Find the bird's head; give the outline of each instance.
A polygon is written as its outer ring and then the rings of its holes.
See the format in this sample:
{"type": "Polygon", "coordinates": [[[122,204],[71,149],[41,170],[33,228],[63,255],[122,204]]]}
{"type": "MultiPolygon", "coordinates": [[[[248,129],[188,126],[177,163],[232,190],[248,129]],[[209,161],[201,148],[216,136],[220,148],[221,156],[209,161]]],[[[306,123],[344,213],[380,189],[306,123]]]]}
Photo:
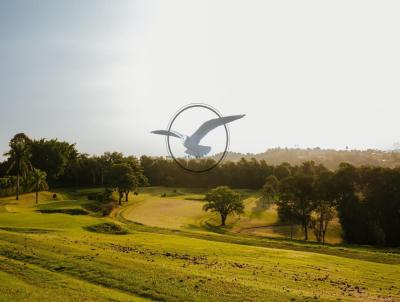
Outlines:
{"type": "Polygon", "coordinates": [[[185,142],[186,144],[188,142],[190,137],[187,135],[183,135],[182,140],[182,141],[185,146],[185,142]]]}

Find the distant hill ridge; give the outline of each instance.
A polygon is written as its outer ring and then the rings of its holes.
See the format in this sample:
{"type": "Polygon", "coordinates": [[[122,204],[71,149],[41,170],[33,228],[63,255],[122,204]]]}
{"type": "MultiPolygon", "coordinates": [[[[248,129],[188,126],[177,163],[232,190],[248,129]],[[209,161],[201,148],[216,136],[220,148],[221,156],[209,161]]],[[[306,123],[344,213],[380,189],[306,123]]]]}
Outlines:
{"type": "MultiPolygon", "coordinates": [[[[268,164],[275,165],[281,164],[283,162],[287,162],[293,165],[298,165],[305,161],[313,161],[318,164],[322,164],[331,169],[336,169],[341,162],[346,162],[356,166],[360,166],[367,165],[371,166],[396,167],[400,167],[400,152],[396,150],[392,151],[374,150],[375,149],[363,150],[342,150],[313,148],[303,149],[297,148],[271,148],[273,149],[268,149],[264,152],[255,154],[251,153],[246,153],[228,152],[226,160],[231,161],[237,161],[243,158],[249,160],[252,158],[259,160],[265,160],[268,164]]],[[[212,158],[219,158],[220,154],[216,154],[212,158]]]]}

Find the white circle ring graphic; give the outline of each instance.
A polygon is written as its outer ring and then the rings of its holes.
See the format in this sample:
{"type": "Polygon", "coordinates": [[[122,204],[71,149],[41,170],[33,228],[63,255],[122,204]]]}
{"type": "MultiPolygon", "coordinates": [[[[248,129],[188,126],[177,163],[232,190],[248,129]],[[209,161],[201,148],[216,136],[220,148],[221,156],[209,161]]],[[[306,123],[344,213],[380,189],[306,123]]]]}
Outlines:
{"type": "MultiPolygon", "coordinates": [[[[189,172],[196,173],[203,173],[208,172],[215,168],[222,163],[226,156],[229,148],[229,130],[226,124],[223,124],[225,132],[225,145],[224,150],[218,160],[211,166],[204,169],[198,170],[192,169],[184,165],[179,161],[177,157],[175,157],[171,149],[170,142],[170,135],[166,135],[166,140],[167,150],[170,156],[179,167],[189,172]]],[[[214,108],[209,105],[202,103],[193,103],[185,106],[178,110],[170,121],[168,125],[168,132],[170,132],[176,119],[184,112],[193,108],[203,108],[208,110],[215,114],[218,118],[222,119],[221,114],[214,108]]]]}

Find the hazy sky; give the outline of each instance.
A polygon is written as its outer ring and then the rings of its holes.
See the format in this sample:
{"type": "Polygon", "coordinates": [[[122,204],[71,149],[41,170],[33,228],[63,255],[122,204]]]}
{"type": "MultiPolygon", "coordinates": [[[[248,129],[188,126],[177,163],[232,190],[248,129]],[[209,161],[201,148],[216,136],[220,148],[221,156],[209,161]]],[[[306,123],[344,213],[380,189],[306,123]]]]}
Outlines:
{"type": "Polygon", "coordinates": [[[225,115],[246,113],[246,117],[230,125],[230,150],[242,152],[261,152],[270,147],[285,146],[336,148],[390,148],[394,142],[400,141],[400,1],[194,1],[28,1],[0,0],[0,153],[6,152],[9,139],[17,132],[24,132],[35,138],[57,138],[77,143],[79,151],[98,154],[108,150],[117,150],[129,154],[166,155],[164,138],[148,133],[152,130],[166,127],[173,113],[188,102],[203,102],[212,105],[225,115]]]}

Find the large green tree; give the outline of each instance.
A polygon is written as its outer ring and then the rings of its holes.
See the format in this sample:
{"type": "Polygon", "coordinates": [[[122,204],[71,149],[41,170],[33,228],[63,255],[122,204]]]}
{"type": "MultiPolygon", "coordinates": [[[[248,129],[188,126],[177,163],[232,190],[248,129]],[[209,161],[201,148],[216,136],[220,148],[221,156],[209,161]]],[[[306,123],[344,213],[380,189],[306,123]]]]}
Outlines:
{"type": "Polygon", "coordinates": [[[266,178],[266,181],[262,189],[262,198],[264,206],[271,205],[275,200],[278,195],[279,187],[279,180],[273,175],[271,175],[266,178]]]}
{"type": "Polygon", "coordinates": [[[206,211],[211,211],[219,213],[221,220],[221,225],[225,226],[227,218],[229,214],[240,214],[244,212],[244,205],[241,199],[240,194],[232,190],[226,186],[222,186],[215,188],[206,194],[206,204],[202,207],[206,211]]]}
{"type": "Polygon", "coordinates": [[[133,173],[135,176],[137,180],[137,185],[146,186],[148,185],[148,180],[146,176],[144,174],[144,170],[139,161],[136,157],[132,156],[128,156],[124,158],[124,163],[128,164],[132,169],[133,173]]]}
{"type": "Polygon", "coordinates": [[[280,215],[280,219],[286,218],[286,221],[290,219],[291,224],[298,221],[301,222],[304,233],[304,240],[308,240],[308,229],[310,225],[311,218],[311,214],[314,208],[313,199],[313,187],[314,177],[299,172],[294,175],[286,178],[282,180],[279,188],[280,194],[280,200],[278,203],[278,214],[280,215]],[[287,217],[281,217],[284,212],[287,217]]]}
{"type": "Polygon", "coordinates": [[[132,169],[129,165],[125,163],[115,164],[111,167],[107,177],[109,181],[109,185],[110,185],[118,192],[119,198],[119,206],[121,203],[124,193],[127,201],[129,192],[136,189],[138,185],[138,180],[134,173],[132,169]]]}
{"type": "Polygon", "coordinates": [[[318,175],[313,185],[314,195],[314,212],[312,218],[312,225],[316,237],[318,242],[325,243],[325,237],[329,223],[335,217],[336,211],[335,212],[336,203],[333,180],[334,173],[330,171],[326,171],[318,175]]]}
{"type": "Polygon", "coordinates": [[[400,242],[400,199],[400,168],[393,169],[378,167],[365,167],[357,168],[349,164],[341,164],[339,169],[335,172],[334,179],[334,187],[336,192],[337,204],[337,209],[345,241],[360,244],[369,244],[395,246],[399,246],[400,242]]]}
{"type": "Polygon", "coordinates": [[[10,149],[4,156],[8,156],[8,160],[10,164],[8,172],[14,170],[17,176],[16,191],[16,200],[19,200],[20,188],[20,180],[21,176],[26,176],[27,172],[30,170],[31,166],[30,159],[31,155],[30,150],[30,139],[23,133],[19,133],[14,136],[10,141],[9,145],[10,149]]]}
{"type": "Polygon", "coordinates": [[[358,190],[360,182],[360,174],[358,169],[352,165],[344,163],[340,165],[340,169],[336,171],[333,179],[336,197],[338,204],[337,206],[338,214],[342,229],[343,237],[345,241],[355,243],[372,244],[368,238],[368,231],[370,228],[370,224],[367,218],[367,211],[365,203],[360,203],[360,196],[358,190]]]}
{"type": "Polygon", "coordinates": [[[31,160],[33,166],[46,172],[50,184],[57,185],[61,185],[60,179],[68,170],[78,166],[76,163],[79,157],[79,153],[76,149],[75,144],[71,144],[67,142],[54,139],[49,140],[43,139],[35,140],[30,143],[30,147],[32,155],[31,160]]]}

